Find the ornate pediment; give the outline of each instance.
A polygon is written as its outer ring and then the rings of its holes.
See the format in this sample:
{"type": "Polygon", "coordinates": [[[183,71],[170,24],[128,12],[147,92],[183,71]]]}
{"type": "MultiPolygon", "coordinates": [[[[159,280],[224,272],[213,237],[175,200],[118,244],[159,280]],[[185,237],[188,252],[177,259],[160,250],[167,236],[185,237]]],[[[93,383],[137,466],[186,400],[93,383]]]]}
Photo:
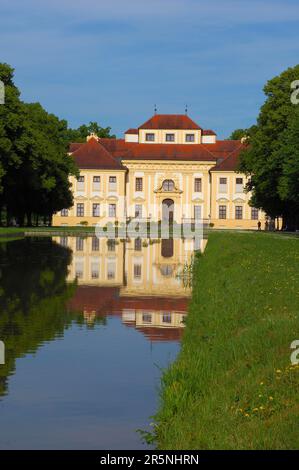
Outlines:
{"type": "Polygon", "coordinates": [[[233,201],[235,203],[245,203],[245,199],[238,197],[236,198],[234,198],[233,201]]]}
{"type": "Polygon", "coordinates": [[[205,201],[200,197],[196,196],[192,198],[192,202],[195,202],[202,203],[205,201]]]}
{"type": "Polygon", "coordinates": [[[229,199],[226,197],[220,196],[222,197],[217,198],[217,202],[221,202],[220,203],[222,202],[225,203],[229,202],[229,199]]]}
{"type": "Polygon", "coordinates": [[[180,193],[184,192],[179,188],[179,179],[177,175],[167,173],[167,175],[159,175],[157,183],[157,188],[153,191],[156,193],[180,193]],[[168,184],[166,183],[169,182],[168,184]]]}

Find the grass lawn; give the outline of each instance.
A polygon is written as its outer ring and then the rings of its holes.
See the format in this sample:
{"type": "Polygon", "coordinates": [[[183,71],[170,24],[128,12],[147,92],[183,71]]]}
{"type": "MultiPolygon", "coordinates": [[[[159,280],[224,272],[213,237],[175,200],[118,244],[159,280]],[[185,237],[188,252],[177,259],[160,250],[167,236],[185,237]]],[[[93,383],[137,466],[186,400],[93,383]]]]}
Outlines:
{"type": "Polygon", "coordinates": [[[13,234],[11,235],[18,233],[24,233],[25,228],[13,227],[0,227],[0,236],[8,235],[13,234]]]}
{"type": "Polygon", "coordinates": [[[210,233],[206,252],[201,256],[197,256],[194,268],[194,287],[181,351],[175,363],[163,374],[160,409],[154,418],[156,446],[162,449],[299,449],[299,365],[292,367],[290,343],[299,338],[299,241],[296,237],[265,233],[210,233]]]}

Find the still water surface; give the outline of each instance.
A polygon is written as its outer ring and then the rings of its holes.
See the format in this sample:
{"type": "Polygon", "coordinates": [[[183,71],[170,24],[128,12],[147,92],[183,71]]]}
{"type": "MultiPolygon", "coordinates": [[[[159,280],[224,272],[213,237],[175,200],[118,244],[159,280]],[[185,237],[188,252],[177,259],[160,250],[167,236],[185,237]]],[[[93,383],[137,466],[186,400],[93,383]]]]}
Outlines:
{"type": "Polygon", "coordinates": [[[0,340],[4,340],[6,351],[5,365],[0,365],[0,449],[141,449],[146,447],[136,429],[149,430],[150,416],[157,410],[160,373],[176,356],[183,331],[190,288],[189,269],[192,258],[192,241],[174,240],[122,240],[110,241],[93,237],[31,238],[0,244],[0,340]]]}

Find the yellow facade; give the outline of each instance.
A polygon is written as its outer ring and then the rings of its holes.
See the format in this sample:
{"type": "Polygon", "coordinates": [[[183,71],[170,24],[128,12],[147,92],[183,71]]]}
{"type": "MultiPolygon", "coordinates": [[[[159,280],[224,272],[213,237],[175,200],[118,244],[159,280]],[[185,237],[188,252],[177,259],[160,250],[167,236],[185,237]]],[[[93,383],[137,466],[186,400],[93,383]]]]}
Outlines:
{"type": "Polygon", "coordinates": [[[210,183],[209,185],[209,171],[213,165],[205,162],[199,162],[195,164],[190,162],[183,162],[167,163],[163,161],[130,161],[124,160],[123,163],[128,169],[128,173],[126,193],[127,205],[127,217],[135,217],[135,209],[137,204],[142,205],[142,217],[151,220],[158,221],[163,219],[163,200],[170,198],[174,203],[174,221],[180,223],[186,219],[190,219],[194,217],[194,206],[200,206],[203,219],[209,218],[210,183]],[[170,180],[174,182],[174,189],[170,191],[163,190],[163,181],[170,180]],[[143,191],[136,191],[136,178],[142,178],[143,182],[143,191]],[[196,193],[195,189],[195,178],[201,179],[201,191],[196,193]]]}
{"type": "Polygon", "coordinates": [[[251,195],[245,192],[244,188],[248,180],[246,175],[237,173],[233,171],[219,172],[215,172],[211,171],[211,216],[210,221],[214,228],[223,229],[257,229],[257,225],[260,220],[262,225],[261,228],[264,228],[265,220],[265,215],[261,210],[257,211],[250,206],[249,202],[251,195]],[[220,179],[226,178],[226,185],[221,184],[220,179]],[[226,214],[226,218],[221,219],[221,210],[226,214]],[[237,184],[237,179],[242,179],[242,184],[237,184]],[[242,216],[242,218],[237,218],[242,216]]]}
{"type": "Polygon", "coordinates": [[[63,211],[53,216],[53,226],[70,226],[85,225],[92,226],[97,224],[106,225],[108,222],[123,221],[125,212],[125,184],[126,170],[102,170],[97,169],[91,170],[80,169],[80,176],[84,176],[84,184],[80,189],[79,182],[73,177],[70,178],[74,199],[74,206],[67,211],[67,216],[63,216],[63,211]],[[93,177],[100,177],[100,184],[99,189],[96,189],[93,182],[93,177]],[[95,204],[99,204],[99,215],[93,217],[93,208],[95,204]],[[77,215],[77,204],[83,204],[83,215],[77,215]],[[116,215],[109,214],[109,206],[115,205],[116,215]],[[111,186],[109,183],[109,177],[116,177],[116,185],[111,186]]]}
{"type": "Polygon", "coordinates": [[[192,130],[170,129],[139,129],[139,140],[138,138],[139,143],[144,143],[151,144],[149,143],[158,144],[186,144],[186,135],[190,134],[194,135],[194,141],[187,143],[190,144],[201,144],[201,130],[192,130]],[[146,141],[146,134],[154,134],[154,141],[146,141]],[[166,139],[168,134],[174,134],[174,141],[167,141],[166,139]]]}

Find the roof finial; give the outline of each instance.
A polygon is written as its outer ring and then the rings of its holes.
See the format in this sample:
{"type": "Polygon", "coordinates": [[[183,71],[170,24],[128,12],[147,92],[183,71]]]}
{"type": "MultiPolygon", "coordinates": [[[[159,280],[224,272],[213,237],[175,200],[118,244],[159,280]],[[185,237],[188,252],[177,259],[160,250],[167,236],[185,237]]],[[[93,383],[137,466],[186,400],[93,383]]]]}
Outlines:
{"type": "Polygon", "coordinates": [[[188,106],[186,103],[185,110],[185,115],[187,115],[188,111],[188,106]]]}
{"type": "Polygon", "coordinates": [[[157,106],[155,103],[154,108],[154,113],[156,116],[157,112],[157,106]]]}

